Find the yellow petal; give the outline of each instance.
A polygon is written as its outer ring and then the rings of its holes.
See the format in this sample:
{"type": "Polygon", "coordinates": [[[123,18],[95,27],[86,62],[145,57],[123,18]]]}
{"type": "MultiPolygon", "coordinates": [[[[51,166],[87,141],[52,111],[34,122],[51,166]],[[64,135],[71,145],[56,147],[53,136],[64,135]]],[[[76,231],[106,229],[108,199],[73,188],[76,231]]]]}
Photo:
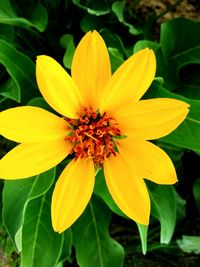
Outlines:
{"type": "Polygon", "coordinates": [[[116,120],[119,124],[119,127],[124,134],[134,139],[141,140],[150,140],[159,138],[164,136],[168,134],[178,127],[180,123],[184,120],[187,115],[189,111],[188,109],[189,105],[185,102],[174,99],[164,98],[158,98],[156,99],[142,100],[132,105],[126,105],[119,109],[114,116],[116,120]]]}
{"type": "Polygon", "coordinates": [[[47,142],[43,143],[23,144],[18,145],[4,156],[0,161],[0,177],[4,179],[18,179],[30,177],[41,173],[46,171],[55,166],[59,163],[67,156],[71,149],[71,145],[66,142],[67,141],[61,140],[57,140],[55,141],[47,142]]]}
{"type": "Polygon", "coordinates": [[[84,36],[77,47],[73,58],[72,67],[72,78],[76,83],[79,89],[84,100],[85,106],[91,107],[96,111],[99,107],[99,103],[100,97],[102,90],[107,82],[111,78],[110,62],[108,52],[104,41],[100,35],[95,31],[90,31],[84,36]]]}
{"type": "Polygon", "coordinates": [[[55,140],[62,139],[69,133],[69,126],[67,122],[63,119],[43,109],[36,107],[26,106],[24,107],[18,107],[9,109],[4,111],[0,113],[0,134],[7,138],[20,143],[30,143],[55,140]]]}
{"type": "Polygon", "coordinates": [[[121,65],[115,72],[103,91],[100,104],[100,110],[102,114],[105,111],[113,112],[123,105],[127,103],[132,103],[135,101],[139,100],[146,91],[150,85],[154,78],[156,69],[156,60],[153,51],[147,48],[140,51],[132,56],[121,65]]]}
{"type": "Polygon", "coordinates": [[[68,74],[62,67],[61,65],[52,58],[48,56],[43,55],[37,57],[36,66],[36,76],[39,89],[44,98],[51,107],[59,113],[66,117],[73,118],[77,118],[81,108],[82,103],[82,99],[79,91],[71,77],[68,74]]]}
{"type": "Polygon", "coordinates": [[[78,218],[82,213],[86,207],[91,197],[93,191],[94,185],[95,176],[94,165],[92,159],[78,159],[70,162],[64,170],[60,176],[57,182],[53,193],[52,200],[51,210],[52,220],[53,227],[55,231],[61,233],[72,225],[78,218]]]}
{"type": "Polygon", "coordinates": [[[120,141],[118,147],[119,152],[122,157],[132,169],[133,169],[143,178],[145,178],[159,184],[173,184],[177,182],[177,178],[175,169],[173,164],[171,160],[167,154],[161,149],[157,146],[147,141],[138,141],[136,142],[127,138],[120,141]]]}
{"type": "Polygon", "coordinates": [[[111,155],[104,163],[104,170],[106,182],[108,188],[111,194],[113,199],[122,211],[129,217],[138,223],[147,225],[149,223],[150,209],[150,201],[147,189],[145,184],[143,180],[139,177],[137,175],[128,165],[120,155],[114,156],[111,155]]]}

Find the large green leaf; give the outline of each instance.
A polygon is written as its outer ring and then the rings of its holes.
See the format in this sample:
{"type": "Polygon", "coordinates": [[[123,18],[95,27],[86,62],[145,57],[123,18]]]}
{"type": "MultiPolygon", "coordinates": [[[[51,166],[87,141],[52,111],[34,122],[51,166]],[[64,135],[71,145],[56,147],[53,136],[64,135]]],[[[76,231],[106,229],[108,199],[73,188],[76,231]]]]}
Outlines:
{"type": "Polygon", "coordinates": [[[173,186],[170,186],[150,184],[150,191],[149,189],[150,194],[152,207],[151,208],[151,214],[159,220],[161,226],[160,241],[163,244],[168,244],[170,241],[172,237],[175,228],[176,222],[176,216],[177,208],[175,192],[173,188],[173,186]]]}
{"type": "Polygon", "coordinates": [[[47,194],[43,194],[41,197],[31,200],[28,204],[25,212],[22,233],[22,244],[21,263],[21,267],[34,267],[38,266],[47,267],[53,267],[57,264],[62,250],[63,238],[63,234],[59,234],[54,232],[51,225],[51,211],[50,206],[52,189],[47,194]]]}
{"type": "Polygon", "coordinates": [[[66,260],[70,260],[71,251],[72,247],[72,231],[70,227],[69,229],[68,229],[63,233],[64,237],[63,245],[62,248],[62,252],[59,259],[59,262],[62,262],[66,260]]]}
{"type": "Polygon", "coordinates": [[[7,85],[4,89],[1,88],[0,94],[9,98],[14,99],[19,102],[25,103],[27,100],[33,98],[34,94],[38,94],[38,90],[36,90],[35,71],[35,66],[31,60],[25,55],[17,50],[14,46],[3,40],[0,40],[0,63],[4,65],[12,80],[9,80],[7,85]]]}
{"type": "Polygon", "coordinates": [[[176,92],[177,93],[182,95],[188,98],[196,100],[200,100],[200,75],[199,77],[200,69],[200,64],[190,64],[182,68],[179,74],[180,82],[181,84],[176,92]]]}
{"type": "Polygon", "coordinates": [[[186,55],[199,47],[200,35],[199,26],[200,28],[200,22],[187,19],[183,18],[176,18],[178,19],[171,20],[166,22],[161,25],[161,34],[160,38],[162,50],[165,57],[169,58],[171,60],[176,57],[177,58],[186,55]]]}
{"type": "Polygon", "coordinates": [[[10,25],[8,25],[0,24],[0,39],[2,39],[9,42],[12,42],[14,38],[14,30],[12,26],[10,25]]]}
{"type": "Polygon", "coordinates": [[[42,195],[47,192],[52,184],[55,177],[55,168],[44,173],[34,177],[26,179],[7,181],[6,180],[3,192],[3,216],[4,224],[14,243],[16,241],[18,250],[21,250],[21,227],[23,223],[25,210],[29,201],[42,195]]]}
{"type": "Polygon", "coordinates": [[[184,66],[188,64],[195,63],[200,64],[200,32],[199,30],[200,26],[200,22],[197,22],[183,18],[179,18],[172,20],[162,24],[161,27],[161,36],[160,38],[161,42],[161,46],[164,56],[169,60],[170,64],[172,64],[176,67],[177,71],[184,66]]]}
{"type": "Polygon", "coordinates": [[[200,101],[200,84],[195,84],[193,79],[189,80],[191,81],[189,85],[189,83],[185,84],[182,84],[182,85],[178,91],[176,91],[176,93],[180,93],[182,95],[191,99],[198,100],[200,101]]]}
{"type": "Polygon", "coordinates": [[[83,214],[79,219],[73,226],[73,240],[76,252],[77,261],[80,267],[92,267],[96,266],[101,267],[119,267],[123,266],[124,252],[123,247],[110,237],[108,231],[109,224],[111,217],[111,213],[107,207],[101,201],[96,198],[93,198],[88,205],[88,206],[83,214]]]}
{"type": "Polygon", "coordinates": [[[162,87],[159,83],[160,82],[155,81],[151,87],[151,88],[145,96],[145,97],[150,98],[157,98],[161,97],[172,98],[178,99],[186,102],[191,105],[190,106],[190,111],[187,117],[184,121],[178,128],[168,135],[167,136],[160,139],[164,142],[184,148],[190,149],[200,153],[200,101],[196,100],[191,100],[174,93],[170,92],[162,87]]]}
{"type": "Polygon", "coordinates": [[[176,218],[177,222],[181,221],[182,220],[186,217],[186,201],[182,198],[181,197],[176,191],[177,190],[174,190],[175,194],[176,201],[177,205],[177,211],[176,218]]]}
{"type": "Polygon", "coordinates": [[[29,15],[29,18],[27,19],[23,17],[19,17],[15,12],[9,0],[1,0],[0,3],[0,23],[2,24],[6,24],[15,26],[19,26],[27,29],[34,28],[42,32],[44,31],[47,25],[48,19],[47,12],[45,8],[42,4],[39,4],[30,9],[29,7],[30,12],[31,11],[29,15]]]}

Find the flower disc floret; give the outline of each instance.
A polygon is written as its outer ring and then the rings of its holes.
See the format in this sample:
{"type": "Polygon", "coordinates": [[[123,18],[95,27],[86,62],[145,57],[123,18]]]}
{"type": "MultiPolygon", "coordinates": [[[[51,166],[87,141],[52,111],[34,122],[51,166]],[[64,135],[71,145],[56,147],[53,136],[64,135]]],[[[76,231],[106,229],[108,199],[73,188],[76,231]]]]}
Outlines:
{"type": "Polygon", "coordinates": [[[106,112],[101,115],[98,111],[96,112],[93,111],[92,108],[83,108],[79,119],[78,120],[66,118],[67,122],[71,125],[72,130],[69,136],[66,137],[66,140],[73,144],[72,151],[71,149],[71,154],[75,153],[75,158],[87,158],[89,157],[93,159],[95,166],[101,168],[104,161],[107,156],[108,158],[110,154],[116,155],[117,151],[116,150],[116,146],[117,140],[115,139],[122,136],[121,132],[119,128],[117,128],[117,122],[111,117],[106,114],[106,112]]]}

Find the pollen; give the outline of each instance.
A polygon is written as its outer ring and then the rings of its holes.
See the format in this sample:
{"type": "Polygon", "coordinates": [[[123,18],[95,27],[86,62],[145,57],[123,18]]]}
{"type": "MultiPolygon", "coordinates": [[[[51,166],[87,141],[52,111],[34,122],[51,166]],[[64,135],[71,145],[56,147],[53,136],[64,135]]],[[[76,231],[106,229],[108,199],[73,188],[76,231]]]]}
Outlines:
{"type": "Polygon", "coordinates": [[[79,119],[75,120],[75,119],[64,118],[71,126],[72,131],[65,139],[73,144],[71,154],[75,154],[75,158],[92,158],[95,166],[101,168],[104,161],[110,154],[117,155],[117,148],[116,146],[117,142],[117,138],[121,137],[122,135],[117,123],[113,118],[104,113],[102,115],[98,112],[94,112],[91,108],[83,108],[79,119]]]}

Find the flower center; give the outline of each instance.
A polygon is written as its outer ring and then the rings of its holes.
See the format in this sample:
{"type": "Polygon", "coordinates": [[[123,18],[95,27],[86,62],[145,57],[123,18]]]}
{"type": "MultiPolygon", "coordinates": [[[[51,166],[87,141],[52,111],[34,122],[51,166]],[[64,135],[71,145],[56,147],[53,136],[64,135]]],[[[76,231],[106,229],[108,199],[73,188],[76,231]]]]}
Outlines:
{"type": "Polygon", "coordinates": [[[99,112],[95,112],[90,108],[83,108],[82,114],[78,120],[65,118],[70,125],[71,125],[72,131],[69,136],[66,137],[66,140],[72,143],[73,145],[71,152],[75,154],[75,158],[86,158],[90,157],[93,159],[95,166],[101,168],[104,160],[107,156],[108,158],[110,154],[116,155],[117,150],[116,146],[117,138],[121,137],[121,131],[117,127],[116,121],[105,113],[102,116],[99,112]]]}

